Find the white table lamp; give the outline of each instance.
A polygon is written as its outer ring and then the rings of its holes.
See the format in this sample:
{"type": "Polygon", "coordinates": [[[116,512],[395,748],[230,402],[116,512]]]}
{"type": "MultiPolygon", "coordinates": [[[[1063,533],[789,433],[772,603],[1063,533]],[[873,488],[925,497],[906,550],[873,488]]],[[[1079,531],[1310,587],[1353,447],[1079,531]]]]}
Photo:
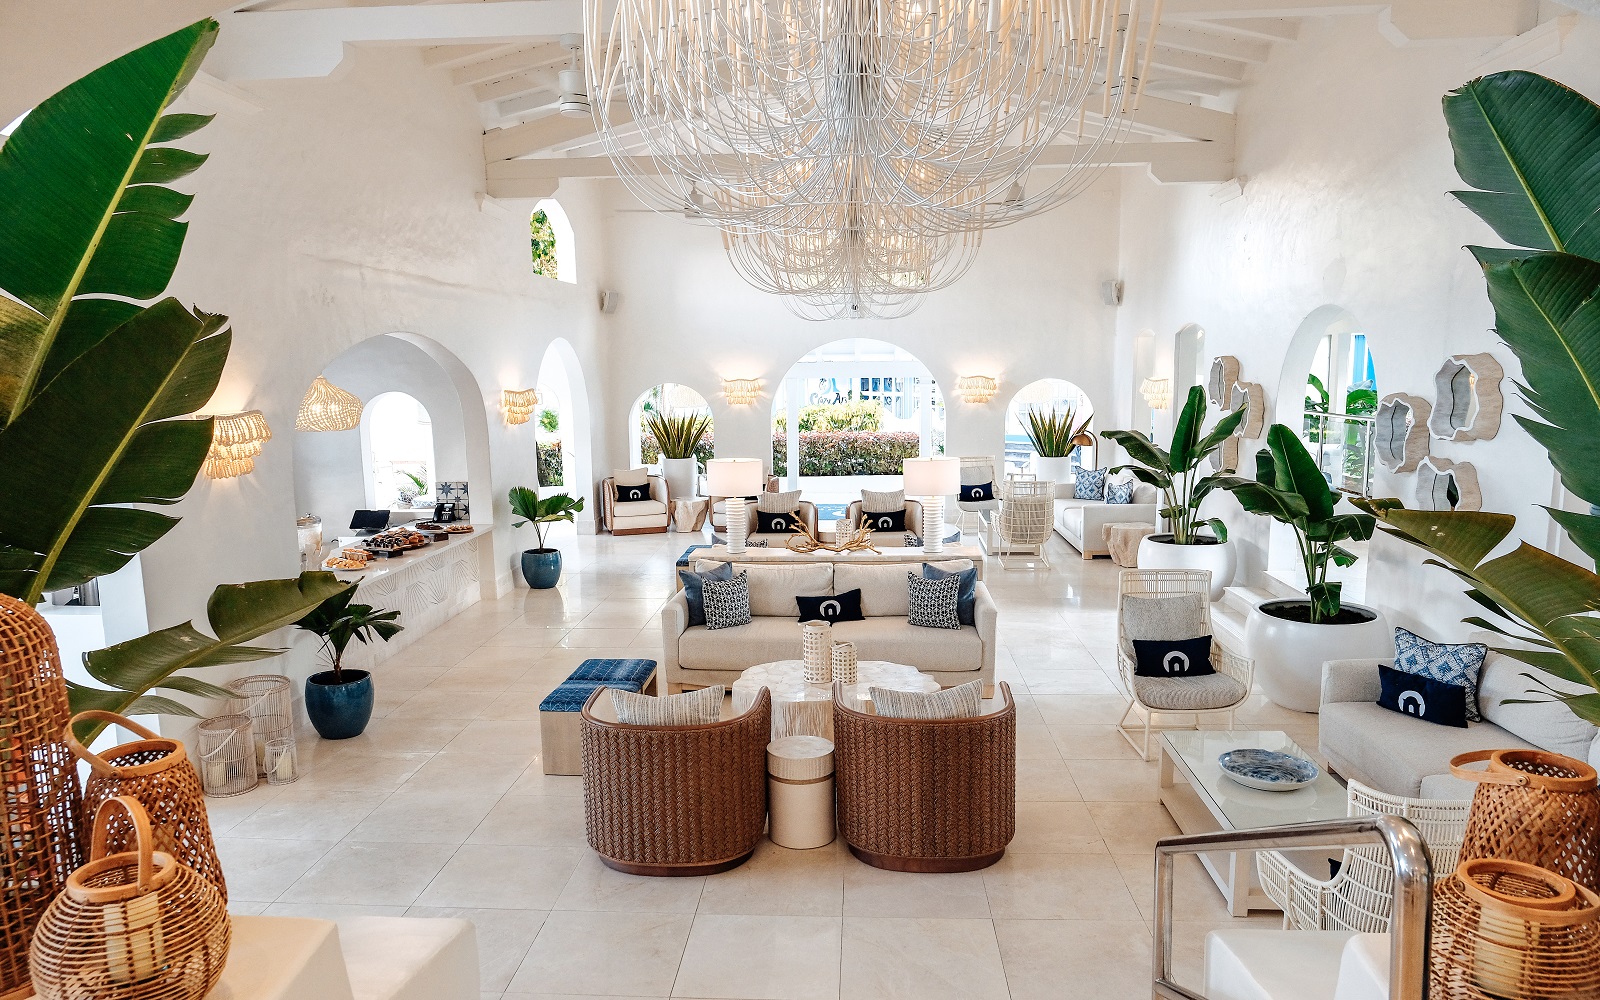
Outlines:
{"type": "Polygon", "coordinates": [[[904,490],[906,495],[923,498],[922,532],[925,552],[942,553],[944,540],[944,502],[947,495],[960,493],[960,458],[916,458],[904,460],[904,490]]]}
{"type": "Polygon", "coordinates": [[[711,497],[724,497],[726,501],[728,552],[736,554],[745,552],[748,527],[746,512],[746,497],[761,493],[765,487],[766,477],[763,463],[758,459],[737,458],[733,459],[712,459],[706,463],[706,490],[711,497]]]}

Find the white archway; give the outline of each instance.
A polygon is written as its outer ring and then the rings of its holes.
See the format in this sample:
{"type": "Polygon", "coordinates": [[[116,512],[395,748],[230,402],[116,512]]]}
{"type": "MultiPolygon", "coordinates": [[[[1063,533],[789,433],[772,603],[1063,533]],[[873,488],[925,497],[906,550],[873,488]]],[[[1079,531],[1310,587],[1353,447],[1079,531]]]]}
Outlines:
{"type": "MultiPolygon", "coordinates": [[[[1049,411],[1064,415],[1071,412],[1074,426],[1087,422],[1087,433],[1094,436],[1096,411],[1092,400],[1074,383],[1066,379],[1047,377],[1025,384],[1010,398],[1006,410],[1003,466],[1005,473],[1037,471],[1036,466],[1039,455],[1028,435],[1025,423],[1028,410],[1049,411]]],[[[1074,476],[1078,468],[1097,468],[1098,444],[1094,443],[1075,447],[1069,457],[1074,476]]]]}
{"type": "Polygon", "coordinates": [[[1180,408],[1190,388],[1201,383],[1206,376],[1205,331],[1199,325],[1191,323],[1184,326],[1174,335],[1173,344],[1174,363],[1171,395],[1173,408],[1180,408]]]}
{"type": "Polygon", "coordinates": [[[387,509],[405,493],[422,503],[433,495],[437,472],[431,416],[422,402],[403,390],[389,390],[365,400],[361,420],[362,467],[366,480],[368,509],[387,509]]]}
{"type": "MultiPolygon", "coordinates": [[[[556,407],[559,414],[563,482],[559,490],[575,497],[587,497],[590,493],[594,478],[592,463],[592,422],[589,396],[581,365],[574,349],[566,339],[557,337],[547,348],[541,360],[537,380],[540,386],[549,386],[556,395],[556,407]]],[[[596,522],[594,512],[588,509],[578,515],[578,531],[592,534],[596,522]]]]}
{"type": "MultiPolygon", "coordinates": [[[[638,465],[658,466],[662,457],[644,425],[650,412],[672,413],[701,412],[710,413],[710,406],[705,396],[693,387],[683,383],[662,382],[643,390],[634,400],[630,408],[627,425],[628,435],[629,461],[638,465]]],[[[715,421],[708,428],[700,450],[703,459],[714,453],[715,421]]]]}

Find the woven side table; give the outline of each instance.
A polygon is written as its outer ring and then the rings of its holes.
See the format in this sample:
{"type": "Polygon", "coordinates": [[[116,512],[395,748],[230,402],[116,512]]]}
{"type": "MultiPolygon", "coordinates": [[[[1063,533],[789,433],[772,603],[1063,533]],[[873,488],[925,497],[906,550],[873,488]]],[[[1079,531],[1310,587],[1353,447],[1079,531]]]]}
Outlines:
{"type": "Polygon", "coordinates": [[[834,744],[829,740],[814,736],[790,736],[771,742],[767,748],[769,804],[769,837],[777,846],[801,850],[819,848],[832,842],[836,836],[834,805],[834,744]]]}

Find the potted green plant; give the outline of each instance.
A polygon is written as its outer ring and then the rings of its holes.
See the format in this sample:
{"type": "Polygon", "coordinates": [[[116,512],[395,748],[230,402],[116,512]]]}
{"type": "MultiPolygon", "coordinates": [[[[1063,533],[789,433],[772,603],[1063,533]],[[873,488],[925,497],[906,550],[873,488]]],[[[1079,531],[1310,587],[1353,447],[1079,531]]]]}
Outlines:
{"type": "Polygon", "coordinates": [[[410,484],[398,490],[398,498],[401,504],[407,507],[413,507],[419,497],[425,496],[430,489],[425,466],[418,472],[402,469],[396,471],[410,484]]]}
{"type": "Polygon", "coordinates": [[[1236,572],[1236,552],[1228,539],[1226,525],[1220,518],[1201,519],[1198,512],[1204,500],[1234,469],[1200,476],[1201,465],[1237,431],[1245,416],[1243,407],[1219,419],[1210,432],[1201,437],[1207,402],[1203,386],[1191,386],[1185,404],[1179,413],[1169,449],[1160,449],[1142,431],[1106,430],[1100,435],[1122,447],[1133,463],[1114,467],[1111,472],[1131,471],[1135,478],[1161,491],[1163,505],[1159,512],[1171,531],[1148,536],[1140,544],[1137,560],[1139,568],[1172,569],[1203,569],[1212,571],[1211,600],[1219,600],[1236,572]]]}
{"type": "Polygon", "coordinates": [[[693,497],[698,470],[694,451],[710,428],[712,418],[708,412],[691,410],[666,413],[652,410],[645,415],[645,428],[655,439],[660,450],[662,473],[667,482],[670,497],[693,497]]]}
{"type": "Polygon", "coordinates": [[[1297,434],[1287,426],[1275,423],[1267,433],[1267,448],[1258,453],[1256,478],[1222,476],[1217,485],[1233,494],[1246,512],[1268,517],[1291,528],[1295,532],[1306,580],[1307,598],[1269,601],[1254,608],[1246,622],[1246,643],[1264,692],[1273,702],[1296,711],[1317,712],[1320,704],[1321,664],[1335,654],[1341,658],[1381,657],[1392,654],[1392,637],[1384,617],[1377,610],[1341,601],[1342,583],[1328,580],[1329,565],[1350,566],[1358,556],[1338,543],[1370,539],[1376,522],[1371,514],[1337,510],[1344,496],[1332,490],[1297,434]]]}
{"type": "Polygon", "coordinates": [[[562,556],[559,549],[546,546],[545,526],[552,523],[575,520],[575,514],[584,510],[584,501],[561,492],[540,499],[536,490],[525,487],[513,487],[508,494],[514,515],[524,519],[513,523],[514,528],[530,523],[534,524],[538,546],[522,552],[521,569],[530,589],[551,589],[559,582],[562,566],[562,556]]]}
{"type": "Polygon", "coordinates": [[[1023,417],[1023,429],[1036,453],[1034,464],[1035,472],[1041,479],[1063,484],[1072,478],[1070,458],[1074,449],[1082,445],[1094,445],[1093,437],[1086,432],[1091,417],[1086,417],[1079,423],[1075,423],[1077,414],[1070,408],[1063,411],[1052,408],[1044,411],[1031,406],[1023,417]]]}
{"type": "Polygon", "coordinates": [[[321,639],[322,653],[330,667],[307,677],[304,694],[307,713],[315,729],[322,738],[332,740],[352,738],[361,734],[370,720],[374,702],[374,691],[370,671],[343,668],[342,660],[352,639],[364,643],[390,640],[404,628],[398,623],[399,611],[381,611],[370,605],[351,603],[357,589],[353,586],[324,602],[296,623],[297,627],[317,635],[321,639]]]}

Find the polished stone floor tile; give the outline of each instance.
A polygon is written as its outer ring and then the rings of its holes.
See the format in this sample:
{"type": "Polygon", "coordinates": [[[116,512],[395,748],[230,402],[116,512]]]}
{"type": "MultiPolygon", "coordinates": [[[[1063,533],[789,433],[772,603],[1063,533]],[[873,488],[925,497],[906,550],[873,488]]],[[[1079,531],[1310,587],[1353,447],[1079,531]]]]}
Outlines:
{"type": "Polygon", "coordinates": [[[455,845],[400,843],[370,843],[346,840],[340,843],[324,855],[283,893],[279,900],[287,902],[344,903],[386,905],[410,905],[457,850],[455,845]]]}
{"type": "Polygon", "coordinates": [[[544,992],[627,997],[670,997],[695,917],[685,914],[560,911],[550,913],[506,990],[512,993],[544,992]]]}
{"type": "Polygon", "coordinates": [[[983,919],[845,917],[839,1000],[1006,1000],[1010,993],[992,920],[983,919]]]}
{"type": "Polygon", "coordinates": [[[730,1000],[835,1000],[839,997],[841,918],[810,916],[764,916],[703,914],[696,916],[673,990],[674,997],[723,998],[730,1000]]]}

